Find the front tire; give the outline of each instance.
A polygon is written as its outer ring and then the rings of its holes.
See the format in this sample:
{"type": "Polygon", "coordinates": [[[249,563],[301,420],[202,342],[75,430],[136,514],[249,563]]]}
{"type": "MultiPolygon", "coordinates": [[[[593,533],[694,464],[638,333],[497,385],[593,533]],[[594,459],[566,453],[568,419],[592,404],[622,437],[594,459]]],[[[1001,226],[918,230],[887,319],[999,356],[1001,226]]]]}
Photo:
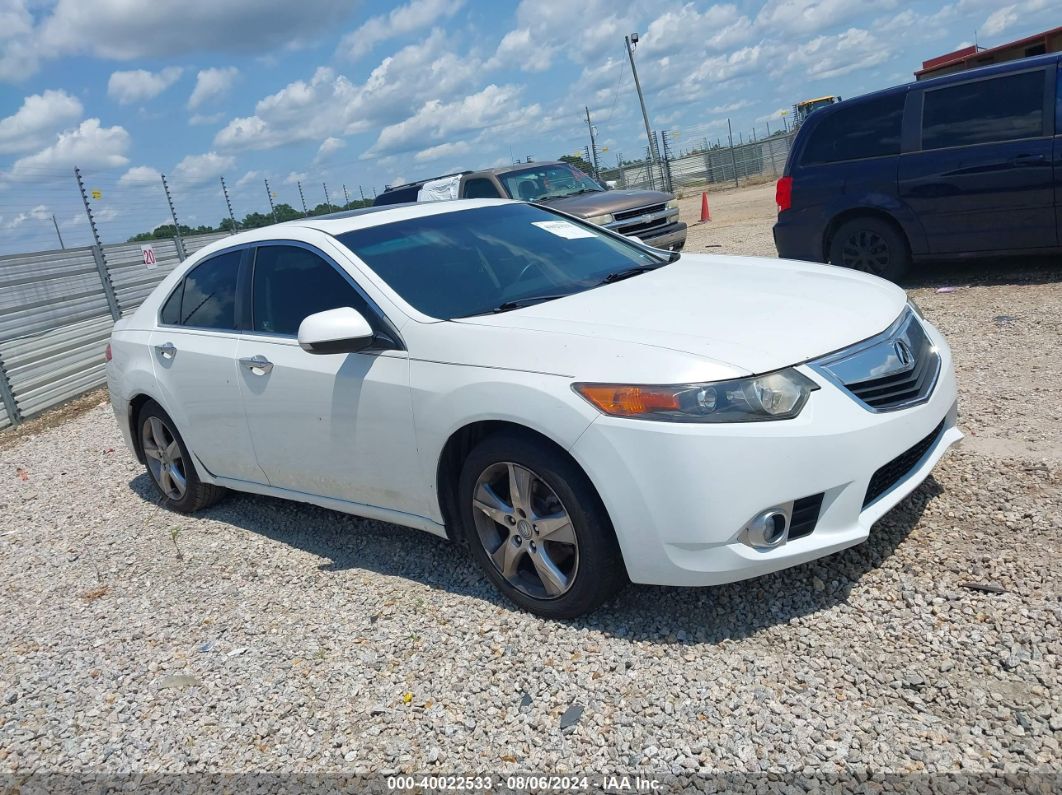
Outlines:
{"type": "Polygon", "coordinates": [[[898,281],[908,270],[911,258],[907,242],[894,225],[880,218],[864,216],[845,221],[834,233],[830,242],[829,260],[831,264],[866,272],[894,282],[898,281]]]}
{"type": "Polygon", "coordinates": [[[610,521],[598,495],[579,466],[550,445],[529,435],[504,432],[486,438],[472,451],[464,463],[458,485],[462,524],[473,557],[499,590],[520,607],[547,618],[574,618],[596,609],[627,583],[624,564],[610,521]]]}
{"type": "Polygon", "coordinates": [[[140,410],[137,421],[138,432],[148,474],[160,495],[160,503],[165,507],[181,513],[192,513],[217,503],[225,494],[225,488],[202,482],[199,478],[191,456],[173,421],[157,402],[149,401],[140,410]]]}

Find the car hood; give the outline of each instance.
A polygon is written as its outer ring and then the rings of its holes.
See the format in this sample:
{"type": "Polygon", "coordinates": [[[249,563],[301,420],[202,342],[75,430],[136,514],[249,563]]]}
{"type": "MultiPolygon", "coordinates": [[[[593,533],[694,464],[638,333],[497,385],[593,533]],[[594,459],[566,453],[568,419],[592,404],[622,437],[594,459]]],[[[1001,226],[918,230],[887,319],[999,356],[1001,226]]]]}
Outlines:
{"type": "MultiPolygon", "coordinates": [[[[869,275],[830,266],[760,258],[685,255],[677,262],[642,275],[559,299],[504,313],[460,320],[451,325],[489,327],[496,330],[506,364],[480,363],[513,367],[522,350],[535,350],[532,370],[580,375],[590,369],[600,377],[636,378],[636,372],[655,379],[698,377],[703,380],[766,372],[807,361],[881,333],[896,319],[906,304],[906,293],[893,284],[869,275]],[[541,335],[538,344],[514,345],[513,333],[541,335]]],[[[483,358],[490,360],[494,346],[486,343],[480,349],[483,358]]]]}
{"type": "Polygon", "coordinates": [[[597,192],[586,193],[570,197],[546,200],[543,204],[580,217],[587,217],[608,213],[612,213],[665,203],[673,198],[672,194],[657,191],[635,190],[610,190],[597,192]]]}

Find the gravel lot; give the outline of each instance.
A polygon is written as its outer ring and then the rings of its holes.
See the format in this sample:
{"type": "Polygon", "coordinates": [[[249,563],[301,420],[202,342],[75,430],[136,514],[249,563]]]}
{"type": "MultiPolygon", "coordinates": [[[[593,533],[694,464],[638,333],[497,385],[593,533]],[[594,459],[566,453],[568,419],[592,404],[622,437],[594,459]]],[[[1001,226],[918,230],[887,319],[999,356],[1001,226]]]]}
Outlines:
{"type": "MultiPolygon", "coordinates": [[[[725,771],[1058,772],[1062,764],[1062,608],[1062,270],[1056,263],[995,263],[920,269],[911,293],[952,342],[959,373],[964,441],[919,490],[878,523],[868,543],[818,562],[748,582],[710,589],[631,588],[591,618],[569,624],[540,621],[505,604],[463,555],[443,541],[404,529],[271,499],[236,495],[194,519],[156,508],[147,477],[124,447],[107,406],[99,404],[57,425],[0,444],[0,593],[6,612],[0,631],[0,772],[372,772],[465,773],[633,771],[704,773],[725,771]],[[574,726],[560,729],[561,715],[574,704],[585,708],[574,726]],[[999,586],[1000,594],[968,589],[971,582],[999,586]]],[[[713,223],[691,227],[689,251],[772,254],[773,185],[712,195],[713,223]]],[[[689,222],[698,216],[700,195],[682,203],[689,222]]]]}

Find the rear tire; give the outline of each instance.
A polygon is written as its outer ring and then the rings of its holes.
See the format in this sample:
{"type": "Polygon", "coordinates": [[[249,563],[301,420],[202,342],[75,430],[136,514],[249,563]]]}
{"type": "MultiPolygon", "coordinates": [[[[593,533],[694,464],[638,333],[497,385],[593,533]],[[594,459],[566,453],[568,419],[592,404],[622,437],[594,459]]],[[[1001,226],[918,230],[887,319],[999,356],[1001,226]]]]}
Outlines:
{"type": "Polygon", "coordinates": [[[488,437],[473,449],[464,463],[457,488],[462,527],[473,557],[499,591],[522,608],[543,617],[565,619],[578,617],[599,607],[627,583],[626,571],[609,517],[588,478],[575,463],[544,441],[521,433],[503,432],[488,437]]]}
{"type": "Polygon", "coordinates": [[[906,240],[893,224],[874,216],[862,216],[845,222],[836,230],[830,241],[829,260],[831,264],[865,272],[895,282],[904,275],[910,266],[911,257],[906,240]]]}
{"type": "Polygon", "coordinates": [[[183,513],[192,513],[217,503],[226,493],[225,488],[201,482],[189,451],[172,420],[159,404],[150,400],[141,407],[136,424],[148,474],[160,496],[160,504],[169,509],[183,513]]]}

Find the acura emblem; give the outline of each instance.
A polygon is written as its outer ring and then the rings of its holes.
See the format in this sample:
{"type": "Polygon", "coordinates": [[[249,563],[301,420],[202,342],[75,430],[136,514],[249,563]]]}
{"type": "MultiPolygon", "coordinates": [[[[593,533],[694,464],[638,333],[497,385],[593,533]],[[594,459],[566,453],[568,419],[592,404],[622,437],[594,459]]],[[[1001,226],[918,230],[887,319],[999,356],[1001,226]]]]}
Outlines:
{"type": "Polygon", "coordinates": [[[899,362],[906,368],[911,366],[914,360],[913,354],[908,344],[903,340],[897,340],[894,345],[894,349],[899,362]]]}

